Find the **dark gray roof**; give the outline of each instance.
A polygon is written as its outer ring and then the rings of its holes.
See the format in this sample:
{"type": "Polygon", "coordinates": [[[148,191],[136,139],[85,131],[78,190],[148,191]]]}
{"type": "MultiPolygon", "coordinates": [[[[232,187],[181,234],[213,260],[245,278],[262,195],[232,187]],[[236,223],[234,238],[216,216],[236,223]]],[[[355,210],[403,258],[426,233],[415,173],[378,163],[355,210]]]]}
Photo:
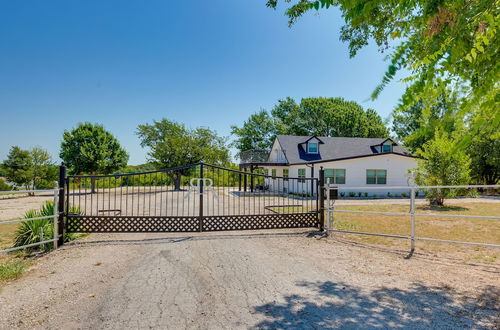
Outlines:
{"type": "MultiPolygon", "coordinates": [[[[289,164],[306,163],[345,159],[372,156],[382,154],[373,147],[382,144],[388,138],[364,138],[342,137],[327,137],[317,136],[318,139],[323,142],[319,146],[319,154],[309,154],[302,148],[301,144],[309,140],[312,136],[300,136],[278,135],[276,138],[284,151],[289,164]]],[[[397,154],[412,157],[410,153],[406,151],[403,147],[394,143],[393,148],[393,154],[397,154]]]]}

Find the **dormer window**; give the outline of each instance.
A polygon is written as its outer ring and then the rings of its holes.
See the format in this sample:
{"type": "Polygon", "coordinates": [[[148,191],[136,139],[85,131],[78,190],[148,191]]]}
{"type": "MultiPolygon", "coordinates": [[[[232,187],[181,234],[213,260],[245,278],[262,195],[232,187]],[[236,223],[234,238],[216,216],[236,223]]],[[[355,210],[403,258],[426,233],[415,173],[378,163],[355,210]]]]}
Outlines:
{"type": "Polygon", "coordinates": [[[307,146],[307,152],[311,154],[317,154],[318,152],[318,143],[314,142],[309,142],[307,146]]]}
{"type": "Polygon", "coordinates": [[[383,144],[382,147],[382,152],[391,152],[393,151],[393,147],[391,142],[389,145],[389,143],[387,144],[383,144]]]}

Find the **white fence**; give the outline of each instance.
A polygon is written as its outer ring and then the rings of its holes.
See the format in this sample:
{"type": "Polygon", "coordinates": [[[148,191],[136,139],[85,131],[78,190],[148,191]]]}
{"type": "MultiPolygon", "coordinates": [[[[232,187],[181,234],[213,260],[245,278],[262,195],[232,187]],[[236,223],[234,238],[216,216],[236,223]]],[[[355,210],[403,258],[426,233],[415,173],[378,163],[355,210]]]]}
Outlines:
{"type": "Polygon", "coordinates": [[[6,253],[27,248],[31,247],[38,246],[52,242],[55,250],[58,244],[58,240],[60,236],[58,232],[58,221],[59,213],[58,209],[59,193],[59,187],[57,182],[55,182],[55,186],[53,190],[33,190],[11,191],[0,191],[0,195],[9,194],[31,194],[40,193],[53,192],[54,211],[53,215],[33,218],[25,218],[12,220],[2,221],[0,219],[0,226],[3,225],[15,223],[19,223],[45,219],[53,219],[53,234],[54,232],[53,238],[47,240],[43,240],[43,235],[40,235],[42,241],[26,245],[0,250],[0,253],[6,253]]]}
{"type": "MultiPolygon", "coordinates": [[[[389,212],[371,211],[349,210],[341,210],[335,209],[335,200],[330,199],[330,190],[338,190],[339,188],[334,185],[325,185],[327,201],[326,205],[327,217],[327,228],[328,232],[335,232],[342,233],[385,237],[410,240],[410,256],[415,251],[415,240],[469,245],[500,248],[500,245],[480,242],[471,242],[441,239],[426,237],[418,237],[415,232],[415,223],[417,217],[437,217],[460,218],[485,219],[500,220],[500,216],[494,216],[464,215],[456,214],[416,213],[415,208],[416,192],[434,189],[499,189],[500,185],[461,185],[449,186],[445,185],[439,186],[395,186],[380,188],[382,187],[347,187],[347,189],[354,190],[358,189],[363,190],[367,189],[371,190],[390,189],[405,189],[410,192],[409,201],[409,212],[389,212]],[[334,225],[335,213],[367,214],[372,215],[405,216],[409,216],[410,236],[354,231],[334,229],[334,225]]],[[[342,189],[346,189],[344,186],[342,189]]]]}

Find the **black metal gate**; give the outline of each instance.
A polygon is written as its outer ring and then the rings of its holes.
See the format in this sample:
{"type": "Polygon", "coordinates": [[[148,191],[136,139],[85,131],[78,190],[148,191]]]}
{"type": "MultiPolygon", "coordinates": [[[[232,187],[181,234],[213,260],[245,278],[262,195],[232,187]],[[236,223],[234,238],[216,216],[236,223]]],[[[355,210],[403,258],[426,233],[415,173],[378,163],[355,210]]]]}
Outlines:
{"type": "Polygon", "coordinates": [[[279,177],[256,173],[250,173],[201,163],[186,166],[141,173],[130,173],[95,176],[67,176],[65,182],[65,228],[67,232],[188,232],[313,227],[319,227],[319,215],[318,180],[314,178],[279,177]]]}

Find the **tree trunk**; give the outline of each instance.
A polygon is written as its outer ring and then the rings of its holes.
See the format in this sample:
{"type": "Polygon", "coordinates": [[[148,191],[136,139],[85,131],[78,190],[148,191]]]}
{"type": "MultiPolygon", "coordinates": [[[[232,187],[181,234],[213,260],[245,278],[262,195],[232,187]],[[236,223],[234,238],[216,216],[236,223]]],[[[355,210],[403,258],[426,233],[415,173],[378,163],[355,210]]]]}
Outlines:
{"type": "Polygon", "coordinates": [[[170,178],[173,182],[175,192],[176,191],[180,191],[181,189],[181,174],[179,173],[172,172],[168,172],[168,174],[170,178]]]}
{"type": "Polygon", "coordinates": [[[96,179],[95,177],[91,177],[91,192],[92,194],[96,193],[96,179]]]}

